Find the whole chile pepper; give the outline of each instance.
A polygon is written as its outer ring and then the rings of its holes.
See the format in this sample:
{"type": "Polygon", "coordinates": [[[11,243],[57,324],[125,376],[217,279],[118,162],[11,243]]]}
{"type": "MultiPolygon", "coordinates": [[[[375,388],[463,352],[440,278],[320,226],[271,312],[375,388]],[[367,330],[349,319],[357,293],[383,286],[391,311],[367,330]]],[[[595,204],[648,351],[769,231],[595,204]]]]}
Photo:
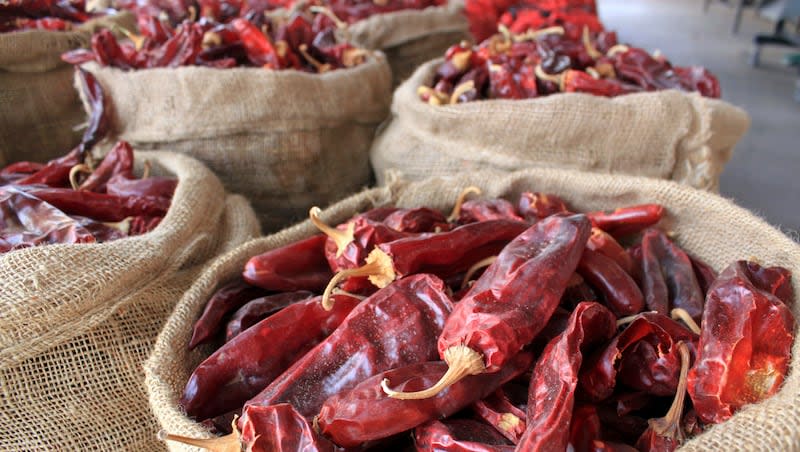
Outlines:
{"type": "Polygon", "coordinates": [[[270,69],[279,69],[283,67],[281,60],[275,47],[268,37],[256,26],[247,20],[238,17],[231,22],[234,30],[238,33],[247,53],[248,58],[252,64],[270,69]]]}
{"type": "Polygon", "coordinates": [[[291,403],[303,416],[313,416],[317,414],[325,401],[331,396],[354,387],[363,380],[386,370],[431,360],[436,357],[436,339],[452,309],[452,302],[445,292],[444,283],[433,275],[420,274],[401,279],[380,290],[360,303],[334,333],[294,364],[247,404],[262,406],[285,402],[291,403]]]}
{"type": "Polygon", "coordinates": [[[687,388],[687,376],[691,362],[689,347],[681,341],[677,346],[680,356],[681,364],[679,381],[673,402],[667,414],[663,418],[650,419],[648,428],[637,441],[636,447],[639,451],[650,452],[674,451],[686,440],[682,421],[684,404],[687,388]]]}
{"type": "Polygon", "coordinates": [[[788,269],[781,267],[764,267],[754,262],[746,262],[742,264],[742,270],[748,277],[756,287],[769,293],[775,296],[788,306],[794,304],[794,292],[791,280],[791,273],[788,269]]]}
{"type": "Polygon", "coordinates": [[[333,311],[324,311],[319,304],[319,298],[293,304],[258,323],[218,349],[195,369],[187,383],[180,403],[188,415],[201,420],[211,418],[239,407],[262,390],[285,370],[333,332],[361,300],[337,294],[338,303],[333,311]]]}
{"type": "Polygon", "coordinates": [[[664,212],[664,207],[658,204],[645,204],[616,209],[612,212],[608,213],[600,211],[591,212],[587,214],[593,225],[607,232],[613,236],[622,236],[639,232],[659,222],[663,216],[664,212]]]}
{"type": "Polygon", "coordinates": [[[414,440],[417,452],[511,452],[515,450],[514,446],[509,445],[507,441],[490,427],[477,421],[466,419],[449,419],[440,421],[431,421],[418,427],[414,431],[414,440]]]}
{"type": "Polygon", "coordinates": [[[510,220],[492,220],[464,225],[447,232],[419,234],[389,242],[378,244],[366,258],[366,264],[361,267],[341,271],[330,280],[323,296],[323,304],[329,305],[327,299],[333,288],[343,279],[367,276],[376,287],[384,287],[396,279],[415,273],[431,273],[441,277],[447,277],[467,270],[472,264],[495,254],[512,239],[527,229],[527,223],[510,220]]]}
{"type": "Polygon", "coordinates": [[[517,208],[519,213],[529,221],[536,221],[557,213],[565,213],[569,211],[564,201],[556,195],[530,192],[523,192],[520,196],[517,208]]]}
{"type": "Polygon", "coordinates": [[[238,452],[244,450],[251,452],[334,452],[339,450],[335,445],[318,434],[310,423],[289,404],[284,403],[267,406],[248,406],[244,408],[239,424],[242,429],[236,428],[232,434],[221,437],[209,439],[198,439],[169,434],[162,435],[162,439],[168,440],[205,448],[213,452],[238,452]]]}
{"type": "Polygon", "coordinates": [[[612,236],[601,229],[593,227],[589,240],[587,243],[587,249],[597,252],[613,260],[627,273],[633,277],[634,267],[631,257],[623,247],[612,236]]]}
{"type": "Polygon", "coordinates": [[[502,250],[497,259],[483,274],[459,303],[447,321],[438,343],[440,357],[448,363],[449,369],[439,382],[429,389],[412,393],[386,391],[391,397],[407,399],[429,398],[435,395],[466,376],[500,371],[507,361],[533,340],[546,324],[557,307],[569,279],[575,269],[590,232],[589,222],[583,214],[565,217],[553,216],[538,222],[519,235],[502,250]]]}
{"type": "Polygon", "coordinates": [[[501,198],[494,199],[481,199],[465,201],[461,206],[458,221],[459,224],[464,224],[492,220],[499,220],[504,219],[516,221],[525,221],[525,219],[518,215],[513,204],[506,200],[501,198]]]}
{"type": "MultiPolygon", "coordinates": [[[[691,260],[687,254],[671,241],[663,232],[652,228],[645,231],[642,240],[643,266],[643,272],[647,280],[651,278],[657,279],[659,273],[663,275],[664,282],[668,291],[667,310],[663,310],[663,300],[659,300],[655,296],[658,292],[654,293],[653,300],[659,302],[648,307],[652,310],[667,315],[669,307],[683,309],[697,322],[702,317],[704,296],[696,277],[691,260]],[[657,262],[660,269],[651,269],[653,262],[657,262]]],[[[646,290],[649,285],[645,285],[646,290]]]]}
{"type": "Polygon", "coordinates": [[[579,381],[583,390],[590,400],[601,401],[609,398],[619,381],[636,390],[659,396],[674,395],[677,386],[680,369],[680,357],[676,346],[680,340],[688,343],[697,342],[697,336],[677,322],[663,315],[654,313],[643,313],[636,316],[624,331],[619,334],[603,349],[593,354],[586,362],[581,372],[579,381]],[[637,346],[641,343],[646,344],[643,349],[637,346]]]}
{"type": "Polygon", "coordinates": [[[676,67],[672,68],[685,91],[697,91],[703,96],[713,98],[719,98],[721,95],[720,87],[718,79],[706,69],[702,67],[676,67]]]}
{"type": "Polygon", "coordinates": [[[601,423],[597,408],[593,405],[581,405],[573,409],[570,425],[569,441],[567,450],[573,450],[576,452],[584,452],[594,450],[594,441],[601,440],[603,427],[601,423]]]}
{"type": "Polygon", "coordinates": [[[666,282],[659,259],[659,253],[657,249],[660,245],[653,235],[648,236],[646,233],[642,240],[641,245],[635,253],[639,263],[641,285],[643,294],[645,298],[645,304],[650,311],[659,313],[663,315],[669,315],[670,310],[669,301],[669,293],[666,282]]]}
{"type": "Polygon", "coordinates": [[[246,263],[242,276],[247,283],[272,291],[288,291],[307,290],[315,292],[323,290],[332,276],[325,254],[326,235],[320,234],[274,249],[253,257],[246,263]]]}
{"type": "Polygon", "coordinates": [[[614,79],[597,79],[585,72],[578,70],[568,70],[564,72],[562,82],[564,92],[571,92],[592,94],[596,96],[613,97],[643,91],[640,87],[614,79]]]}
{"type": "Polygon", "coordinates": [[[436,232],[437,227],[442,231],[451,229],[447,223],[447,219],[440,211],[422,207],[424,208],[404,209],[398,209],[387,216],[382,222],[391,228],[401,232],[419,233],[432,232],[436,232]]]}
{"type": "MultiPolygon", "coordinates": [[[[70,151],[66,156],[51,160],[45,165],[28,176],[15,181],[15,185],[30,185],[39,184],[54,187],[65,187],[69,186],[69,176],[71,169],[82,161],[81,149],[77,148],[70,151]]],[[[4,176],[6,170],[10,171],[14,170],[14,165],[4,168],[4,176]]],[[[37,166],[29,164],[25,167],[33,169],[37,166]]]]}
{"type": "MultiPolygon", "coordinates": [[[[688,376],[688,390],[698,417],[705,423],[718,423],[728,419],[743,405],[760,401],[777,392],[788,371],[794,335],[795,319],[785,302],[769,291],[771,287],[752,275],[761,271],[761,267],[753,262],[738,261],[725,269],[711,287],[706,300],[696,362],[688,376]]],[[[784,269],[775,272],[789,276],[784,269]]]]}
{"type": "Polygon", "coordinates": [[[253,299],[249,301],[237,310],[231,317],[227,324],[226,329],[225,341],[228,342],[252,326],[258,323],[262,320],[290,305],[313,297],[314,293],[307,291],[296,291],[276,294],[253,299]]]}
{"type": "Polygon", "coordinates": [[[222,328],[223,320],[227,314],[233,312],[251,300],[266,294],[264,290],[250,285],[239,279],[224,286],[217,290],[205,306],[204,310],[199,319],[195,322],[191,339],[188,346],[190,351],[198,345],[210,341],[222,328]]]}
{"type": "Polygon", "coordinates": [[[131,196],[118,196],[70,189],[33,186],[21,186],[24,191],[43,200],[64,211],[76,215],[89,217],[99,221],[121,221],[128,217],[141,216],[155,216],[162,217],[167,213],[171,200],[159,197],[131,196]]]}
{"type": "Polygon", "coordinates": [[[619,316],[632,315],[642,311],[644,307],[644,297],[632,277],[613,260],[598,252],[593,251],[587,248],[584,252],[578,265],[577,271],[584,278],[596,289],[601,292],[608,307],[619,316]]]}
{"type": "MultiPolygon", "coordinates": [[[[106,184],[115,174],[122,174],[133,179],[133,169],[134,159],[133,150],[130,144],[124,141],[119,141],[115,145],[106,155],[100,164],[92,171],[85,165],[79,165],[79,169],[92,172],[89,177],[80,184],[73,184],[77,189],[102,193],[106,192],[106,184]]],[[[71,182],[74,182],[75,169],[70,172],[71,182]]]]}
{"type": "Polygon", "coordinates": [[[694,269],[696,277],[700,286],[704,297],[706,296],[711,286],[718,275],[716,271],[709,265],[702,260],[695,256],[689,255],[694,269]]]}
{"type": "Polygon", "coordinates": [[[316,419],[322,433],[339,445],[345,447],[356,447],[370,441],[389,437],[435,419],[448,417],[493,392],[503,384],[528,370],[533,361],[533,356],[528,353],[519,353],[498,372],[467,377],[455,383],[445,391],[431,398],[415,400],[399,400],[387,396],[381,388],[382,381],[391,381],[401,389],[413,391],[422,389],[438,381],[447,370],[447,364],[440,361],[417,363],[383,372],[365,380],[352,389],[335,395],[325,401],[316,419]]]}
{"type": "Polygon", "coordinates": [[[513,405],[501,387],[493,394],[474,404],[472,409],[476,416],[495,428],[499,432],[514,444],[517,444],[524,433],[526,429],[526,416],[524,411],[513,405]]]}
{"type": "Polygon", "coordinates": [[[616,327],[614,314],[602,305],[592,302],[578,304],[570,317],[567,329],[547,345],[536,364],[530,384],[529,397],[527,408],[527,428],[518,445],[519,450],[544,450],[561,451],[566,449],[570,439],[570,421],[572,417],[575,393],[578,383],[578,377],[584,354],[590,352],[592,347],[613,337],[616,327]]]}

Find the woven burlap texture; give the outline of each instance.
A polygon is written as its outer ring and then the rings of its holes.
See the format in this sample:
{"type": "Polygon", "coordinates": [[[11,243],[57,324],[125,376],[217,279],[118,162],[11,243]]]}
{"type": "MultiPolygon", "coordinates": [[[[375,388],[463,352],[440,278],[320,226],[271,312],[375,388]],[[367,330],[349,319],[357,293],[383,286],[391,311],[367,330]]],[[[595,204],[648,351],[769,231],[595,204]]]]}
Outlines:
{"type": "MultiPolygon", "coordinates": [[[[800,276],[800,246],[753,214],[718,196],[669,181],[629,176],[613,176],[569,170],[543,169],[539,168],[510,173],[487,171],[446,178],[435,178],[413,183],[394,182],[387,187],[368,190],[340,202],[323,211],[322,218],[329,223],[340,222],[367,208],[392,202],[401,207],[429,206],[447,212],[461,190],[470,185],[481,187],[485,196],[502,196],[514,200],[521,191],[532,190],[560,194],[577,210],[609,209],[639,203],[657,202],[666,206],[668,213],[662,224],[664,228],[674,232],[680,245],[719,270],[736,260],[757,256],[765,265],[782,265],[800,276]]],[[[318,231],[307,221],[276,234],[250,242],[214,261],[184,296],[167,322],[146,365],[146,383],[152,409],[163,429],[169,432],[197,437],[210,437],[205,428],[185,417],[177,403],[192,369],[209,353],[208,349],[188,352],[185,346],[189,340],[193,323],[216,288],[237,276],[249,257],[311,235],[318,231]]],[[[739,450],[743,451],[800,449],[800,376],[796,360],[785,385],[776,396],[762,403],[745,408],[726,423],[714,427],[684,446],[684,450],[739,450]]],[[[169,442],[172,451],[198,450],[169,442]]],[[[794,279],[795,294],[800,295],[800,279],[794,279]]],[[[800,354],[800,346],[796,343],[792,353],[800,354]]],[[[793,311],[800,319],[800,310],[794,305],[793,311]]]]}
{"type": "Polygon", "coordinates": [[[199,162],[181,155],[162,152],[136,152],[137,161],[150,160],[157,172],[173,174],[180,180],[170,208],[162,223],[149,234],[101,244],[54,245],[22,250],[0,255],[0,451],[56,450],[156,450],[164,447],[156,440],[157,425],[149,411],[144,383],[143,365],[162,326],[177,301],[210,259],[258,236],[258,222],[248,202],[240,195],[226,195],[219,180],[199,162]]]}
{"type": "Polygon", "coordinates": [[[0,165],[22,160],[45,161],[65,153],[80,141],[80,132],[75,129],[86,119],[77,94],[72,86],[73,68],[59,59],[62,53],[72,49],[88,46],[93,32],[100,28],[111,28],[117,25],[130,29],[135,26],[135,17],[130,13],[127,12],[91,20],[70,31],[63,32],[36,30],[8,33],[0,33],[0,165]]]}
{"type": "Polygon", "coordinates": [[[391,74],[383,54],[375,51],[366,63],[353,68],[321,74],[310,74],[292,70],[270,71],[259,68],[235,68],[223,70],[200,67],[163,68],[127,72],[112,68],[102,68],[93,63],[84,66],[95,75],[112,101],[112,136],[144,149],[168,149],[187,154],[204,162],[218,175],[229,191],[246,195],[258,214],[264,231],[272,231],[304,217],[312,204],[326,205],[362,189],[372,179],[367,155],[375,130],[387,114],[391,96],[391,74]]]}
{"type": "Polygon", "coordinates": [[[392,70],[393,81],[395,86],[407,78],[423,63],[444,54],[447,48],[464,40],[470,40],[467,21],[463,11],[464,6],[462,0],[452,0],[445,5],[426,8],[422,10],[406,10],[374,15],[350,25],[345,33],[339,33],[343,39],[348,39],[355,44],[364,48],[384,51],[392,70]]]}
{"type": "Polygon", "coordinates": [[[418,99],[417,88],[430,83],[442,59],[424,64],[396,90],[392,106],[392,119],[372,143],[371,160],[380,184],[385,170],[399,170],[406,178],[417,180],[428,177],[486,169],[513,171],[529,167],[549,167],[575,169],[607,173],[620,173],[676,180],[694,187],[716,191],[723,166],[730,158],[734,146],[749,127],[749,117],[743,110],[721,101],[673,91],[633,94],[610,99],[584,94],[568,93],[527,100],[487,100],[447,106],[432,106],[418,99]]]}

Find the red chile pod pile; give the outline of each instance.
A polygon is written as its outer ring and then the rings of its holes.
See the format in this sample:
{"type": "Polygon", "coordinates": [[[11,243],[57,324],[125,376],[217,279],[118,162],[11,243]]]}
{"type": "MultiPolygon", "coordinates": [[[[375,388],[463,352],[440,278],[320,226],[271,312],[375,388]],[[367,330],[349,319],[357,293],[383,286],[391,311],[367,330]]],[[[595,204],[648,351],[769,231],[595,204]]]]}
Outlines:
{"type": "Polygon", "coordinates": [[[445,61],[438,67],[431,85],[418,87],[420,99],[433,105],[453,104],[488,99],[527,99],[563,92],[577,92],[609,97],[638,92],[671,89],[699,92],[703,96],[718,98],[720,94],[719,83],[715,76],[703,68],[674,66],[662,55],[652,55],[642,49],[618,43],[616,33],[605,29],[596,16],[593,6],[580,1],[552,1],[511,3],[500,0],[469,0],[465,7],[478,44],[473,46],[465,42],[451,47],[445,54],[445,61]]]}
{"type": "Polygon", "coordinates": [[[527,192],[518,199],[464,199],[480,190],[469,187],[449,215],[430,209],[375,208],[335,226],[326,225],[315,207],[309,216],[322,233],[251,258],[239,279],[221,287],[198,320],[191,346],[204,341],[217,350],[198,366],[190,378],[180,403],[189,415],[223,436],[208,441],[166,434],[164,438],[221,451],[445,450],[449,451],[614,450],[670,451],[709,425],[724,421],[744,405],[765,399],[779,390],[788,370],[793,333],[791,274],[788,270],[739,260],[719,275],[656,228],[666,210],[655,204],[628,206],[609,212],[575,213],[556,195],[527,192]]]}
{"type": "Polygon", "coordinates": [[[82,0],[6,0],[0,4],[0,33],[27,30],[69,31],[77,24],[79,24],[99,15],[86,12],[86,2],[82,0]]]}

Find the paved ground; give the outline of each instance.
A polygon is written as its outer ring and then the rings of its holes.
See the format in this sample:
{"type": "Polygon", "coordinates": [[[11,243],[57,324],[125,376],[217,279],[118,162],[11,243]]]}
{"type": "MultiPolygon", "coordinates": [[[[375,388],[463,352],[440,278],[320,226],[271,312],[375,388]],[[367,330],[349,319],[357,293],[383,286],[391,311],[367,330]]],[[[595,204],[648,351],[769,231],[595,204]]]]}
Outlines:
{"type": "Polygon", "coordinates": [[[771,31],[774,25],[770,22],[756,17],[752,10],[746,9],[738,35],[731,34],[734,10],[719,2],[713,3],[708,13],[703,14],[702,0],[597,0],[600,15],[607,27],[618,31],[620,40],[651,50],[660,49],[674,63],[680,65],[700,64],[707,67],[719,77],[724,99],[746,110],[751,117],[751,128],[738,145],[721,179],[721,194],[759,214],[797,239],[800,228],[800,120],[800,103],[794,102],[793,95],[799,72],[782,66],[781,61],[786,51],[775,47],[767,48],[762,52],[761,67],[753,68],[748,65],[754,35],[771,31]]]}

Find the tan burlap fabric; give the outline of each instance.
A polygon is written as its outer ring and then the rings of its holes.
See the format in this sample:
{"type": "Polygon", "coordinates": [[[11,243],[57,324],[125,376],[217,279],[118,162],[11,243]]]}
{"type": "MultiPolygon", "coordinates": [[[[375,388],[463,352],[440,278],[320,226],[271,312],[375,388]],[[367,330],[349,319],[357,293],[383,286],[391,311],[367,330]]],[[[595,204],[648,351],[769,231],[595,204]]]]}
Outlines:
{"type": "Polygon", "coordinates": [[[89,45],[92,33],[99,28],[112,28],[115,24],[132,30],[135,25],[135,17],[130,13],[127,12],[91,20],[71,31],[63,32],[36,30],[0,34],[0,166],[19,160],[45,161],[65,153],[79,141],[81,134],[76,128],[86,120],[76,92],[72,86],[73,68],[60,60],[61,54],[69,50],[89,45]]]}
{"type": "Polygon", "coordinates": [[[307,215],[308,208],[315,203],[325,205],[361,189],[370,182],[369,149],[376,127],[387,116],[391,95],[391,74],[384,56],[376,51],[366,63],[351,69],[334,71],[319,75],[289,70],[269,71],[258,68],[211,69],[200,67],[162,68],[129,72],[89,64],[85,67],[94,73],[112,101],[112,136],[129,141],[138,148],[173,150],[190,155],[206,163],[221,179],[229,191],[246,195],[259,215],[264,231],[273,231],[307,215]]]}
{"type": "Polygon", "coordinates": [[[456,44],[463,40],[470,40],[467,20],[463,13],[463,0],[451,0],[447,5],[419,10],[407,10],[375,15],[351,25],[345,35],[355,44],[368,49],[382,50],[387,56],[391,68],[395,86],[410,76],[421,64],[434,58],[441,57],[449,46],[456,44]]]}
{"type": "MultiPolygon", "coordinates": [[[[609,209],[644,202],[662,203],[669,211],[662,227],[674,231],[681,246],[702,258],[718,270],[737,260],[757,256],[765,265],[780,265],[791,269],[796,276],[794,283],[795,290],[800,296],[800,246],[759,218],[719,196],[667,181],[627,176],[615,176],[556,169],[529,169],[513,173],[483,172],[448,178],[435,178],[410,184],[394,183],[387,187],[368,190],[334,205],[324,211],[322,216],[328,223],[336,223],[368,207],[393,202],[402,207],[429,206],[448,212],[460,190],[469,185],[481,186],[486,196],[504,196],[514,200],[520,191],[533,190],[560,194],[577,210],[609,209]]],[[[192,325],[215,289],[238,274],[249,257],[317,232],[307,220],[283,232],[249,242],[213,262],[180,301],[160,335],[146,366],[147,384],[151,407],[164,431],[198,437],[208,435],[206,430],[183,415],[176,403],[190,374],[209,350],[186,351],[192,325]]],[[[686,450],[771,450],[800,449],[800,375],[795,361],[788,379],[782,390],[770,400],[743,410],[727,423],[714,427],[685,446],[686,450]]],[[[196,450],[170,443],[171,450],[178,451],[196,450]]],[[[800,309],[794,306],[794,314],[800,318],[800,309]]],[[[795,344],[793,352],[800,353],[800,345],[795,344]]]]}
{"type": "Polygon", "coordinates": [[[371,161],[380,183],[385,169],[400,170],[406,178],[417,180],[425,177],[459,173],[489,168],[510,171],[531,167],[548,167],[576,169],[607,173],[621,173],[675,180],[698,188],[716,190],[720,174],[735,145],[749,127],[749,117],[743,110],[721,101],[673,91],[633,94],[610,99],[583,94],[568,93],[527,100],[502,100],[480,101],[450,106],[432,106],[420,101],[416,91],[419,86],[430,83],[441,59],[426,63],[396,90],[392,106],[392,119],[373,142],[371,161]]]}
{"type": "Polygon", "coordinates": [[[149,412],[142,367],[164,322],[181,296],[209,260],[258,235],[258,222],[248,202],[240,195],[226,195],[219,180],[199,162],[181,155],[161,152],[136,152],[137,161],[150,160],[158,171],[177,175],[179,183],[167,216],[152,233],[97,245],[52,245],[12,252],[0,256],[0,432],[0,451],[60,450],[69,451],[108,450],[155,450],[162,447],[156,439],[157,426],[149,412]]]}

